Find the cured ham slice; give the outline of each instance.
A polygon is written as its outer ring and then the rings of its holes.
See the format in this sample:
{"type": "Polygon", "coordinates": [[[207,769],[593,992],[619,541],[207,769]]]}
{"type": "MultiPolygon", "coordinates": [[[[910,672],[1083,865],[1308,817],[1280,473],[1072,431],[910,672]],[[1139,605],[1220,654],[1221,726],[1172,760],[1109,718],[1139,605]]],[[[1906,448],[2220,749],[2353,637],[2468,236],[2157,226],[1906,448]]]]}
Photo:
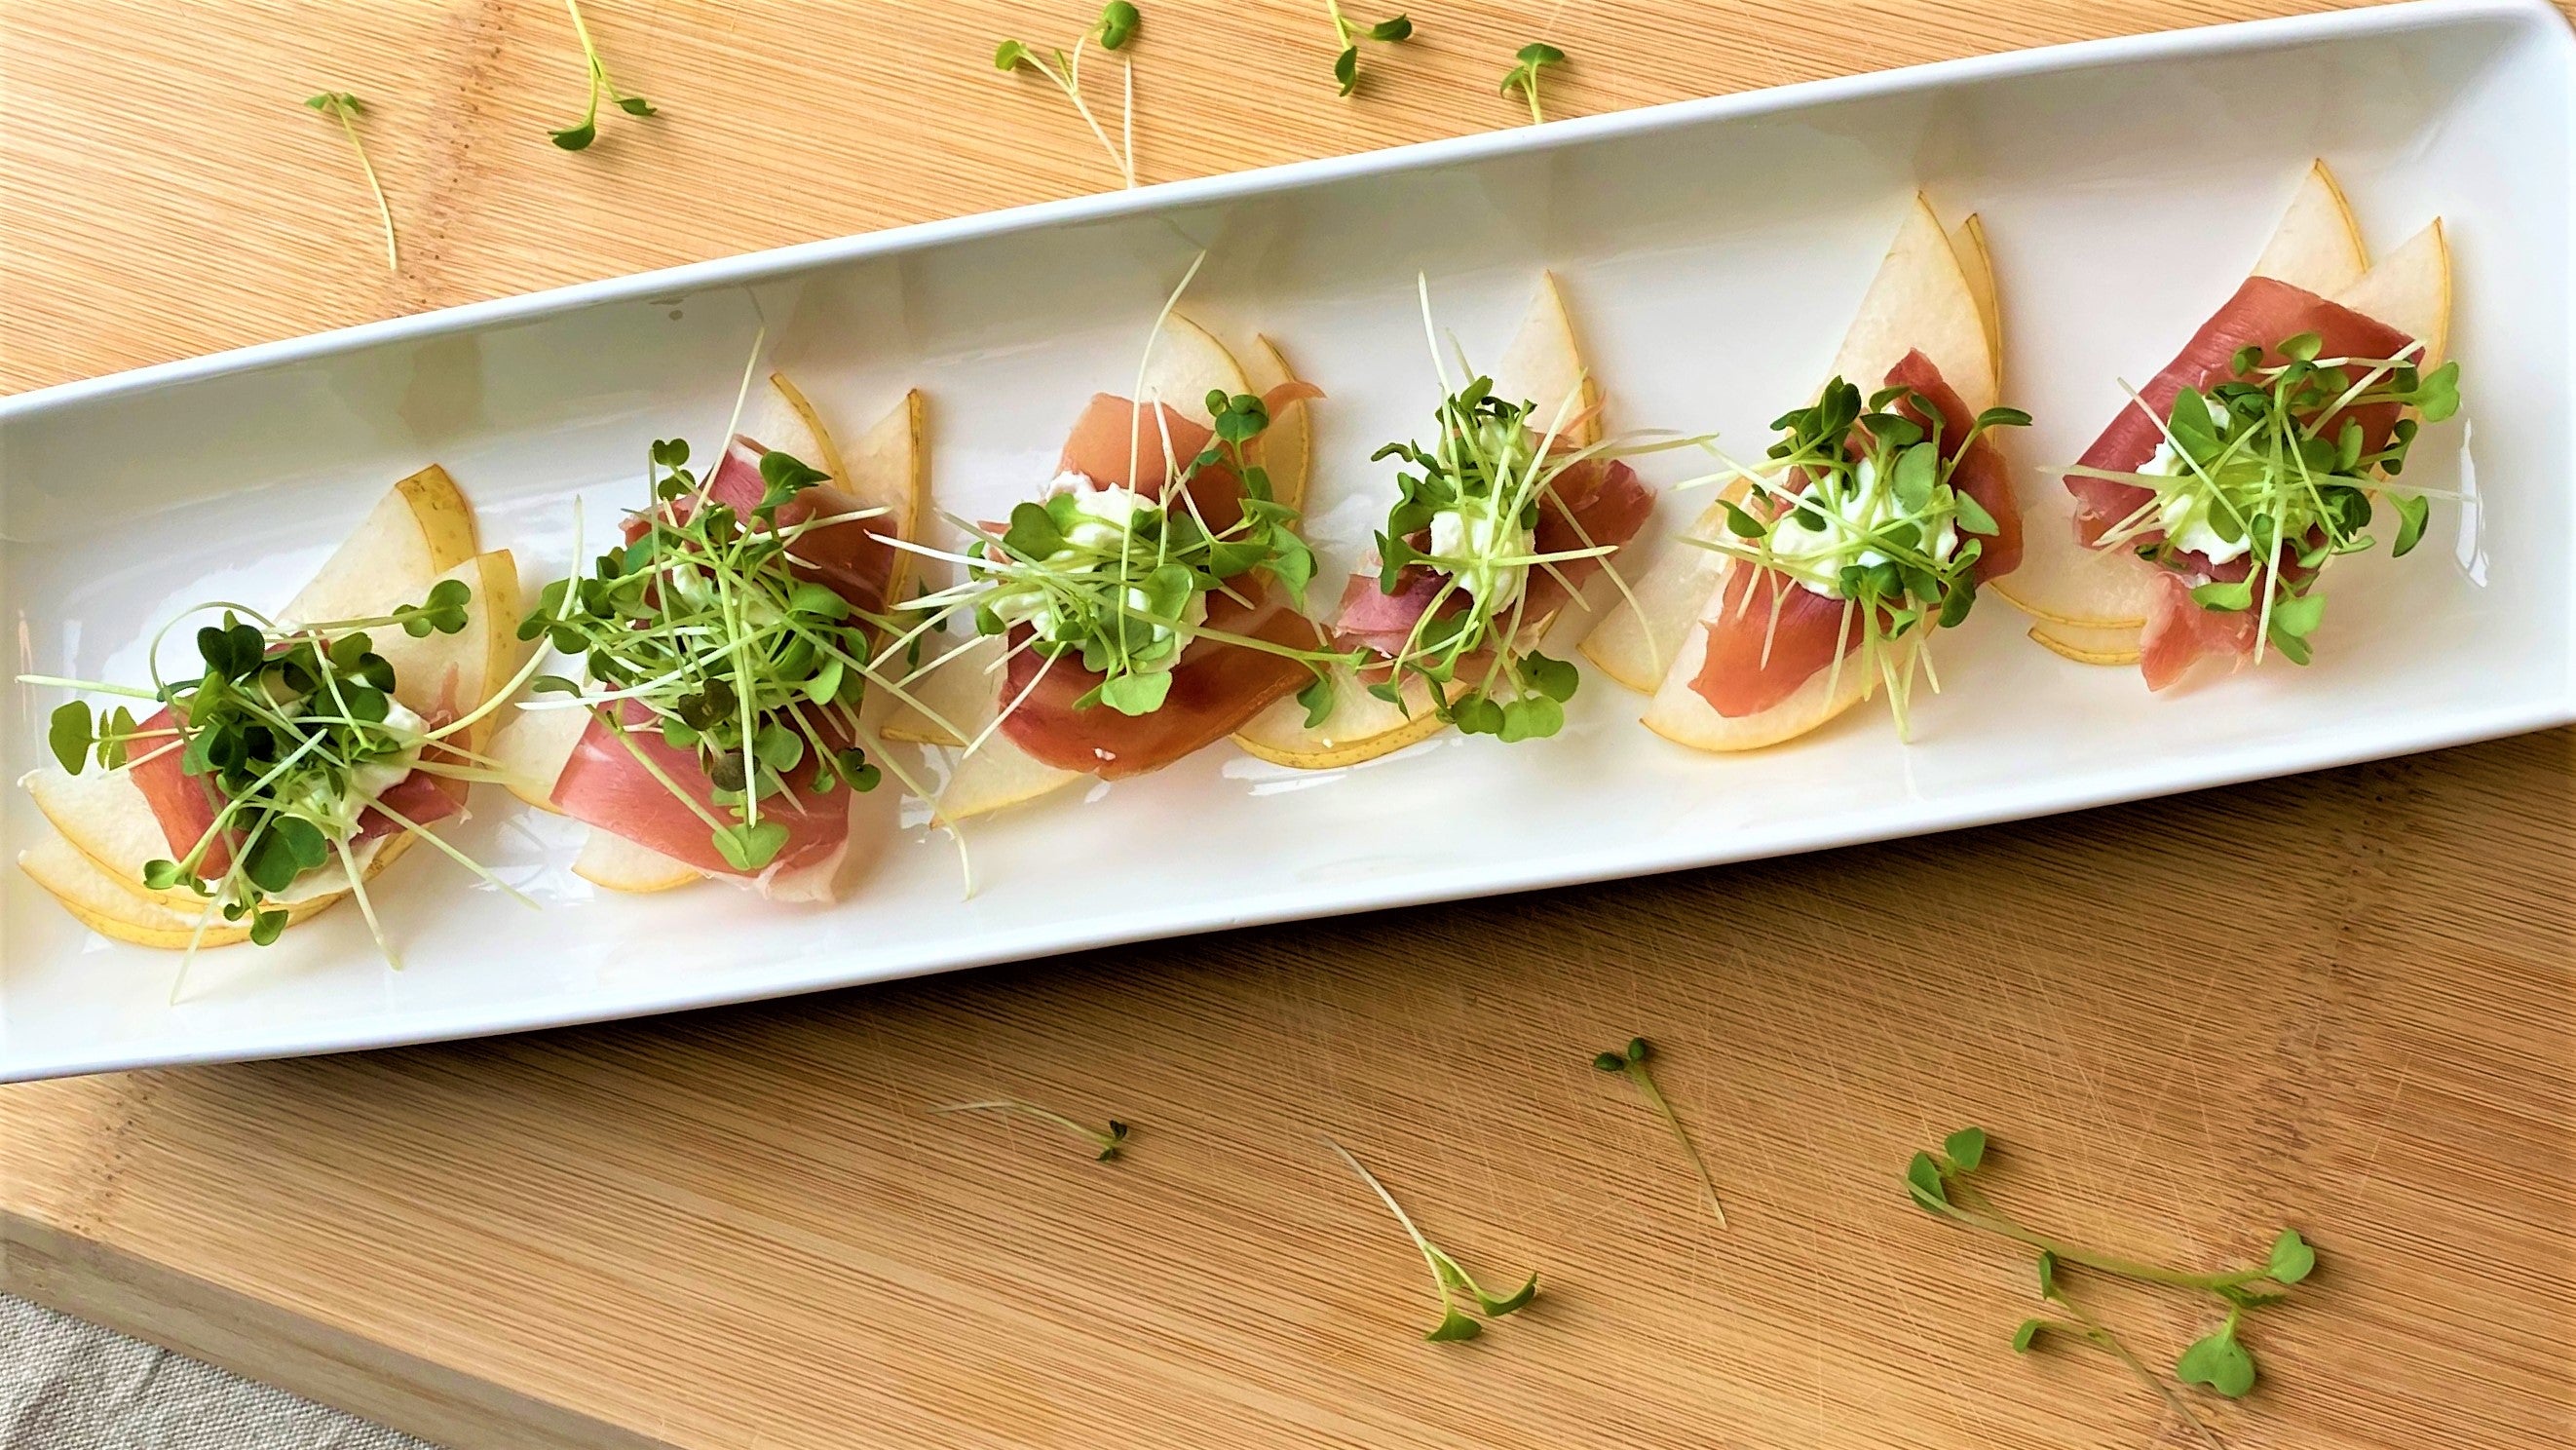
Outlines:
{"type": "MultiPolygon", "coordinates": [[[[1190,643],[1174,666],[1169,694],[1159,709],[1132,717],[1103,705],[1076,707],[1103,679],[1070,654],[1050,660],[1026,646],[1031,630],[1020,625],[1007,636],[1012,653],[1000,684],[1004,733],[1021,751],[1054,768],[1119,779],[1162,768],[1228,735],[1269,704],[1303,687],[1313,674],[1299,661],[1205,637],[1190,643]]],[[[1221,462],[1196,469],[1186,482],[1186,504],[1168,489],[1168,458],[1186,464],[1206,449],[1212,432],[1161,403],[1144,408],[1111,394],[1093,396],[1061,451],[1059,471],[1164,497],[1167,507],[1192,509],[1211,532],[1224,532],[1242,519],[1243,480],[1221,462]],[[1137,487],[1136,479],[1156,481],[1156,488],[1137,487]]],[[[1205,628],[1307,651],[1321,647],[1319,634],[1267,576],[1246,574],[1228,582],[1241,601],[1221,592],[1208,595],[1205,628]]],[[[1273,416],[1289,404],[1322,396],[1311,384],[1291,381],[1269,390],[1264,399],[1273,416]]]]}
{"type": "Polygon", "coordinates": [[[795,790],[761,801],[760,820],[783,823],[789,835],[769,865],[760,872],[737,871],[715,848],[709,819],[732,824],[734,808],[715,803],[715,789],[694,748],[680,750],[664,741],[651,709],[632,699],[618,704],[624,737],[594,716],[557,778],[550,799],[564,814],[713,875],[767,882],[838,862],[848,843],[850,791],[844,786],[823,794],[810,789],[815,765],[800,770],[795,790]]]}
{"type": "MultiPolygon", "coordinates": [[[[898,551],[884,536],[899,527],[890,520],[866,518],[822,525],[796,536],[787,552],[791,572],[798,578],[825,584],[860,611],[882,615],[887,605],[890,586],[897,573],[898,551]]],[[[770,450],[746,435],[735,435],[705,487],[707,496],[747,518],[766,494],[759,461],[770,450]]],[[[828,482],[807,488],[779,507],[774,516],[780,529],[860,510],[864,505],[828,482]]],[[[697,506],[693,495],[666,504],[674,520],[685,521],[697,506]]],[[[644,537],[650,525],[642,518],[629,518],[623,534],[629,545],[644,537]]],[[[818,467],[818,460],[799,460],[818,467]]]]}
{"type": "MultiPolygon", "coordinates": [[[[1569,466],[1551,479],[1542,493],[1534,552],[1552,553],[1629,543],[1654,511],[1654,494],[1626,462],[1591,458],[1569,466]]],[[[1337,647],[1365,646],[1389,658],[1402,652],[1414,636],[1415,627],[1439,595],[1448,576],[1419,563],[1401,570],[1394,593],[1385,592],[1375,568],[1354,574],[1347,583],[1332,629],[1337,647]]],[[[1594,556],[1529,570],[1521,606],[1523,618],[1533,625],[1551,618],[1600,570],[1605,556],[1594,556]]],[[[1458,611],[1467,608],[1467,599],[1453,591],[1458,611]]],[[[1427,534],[1414,540],[1416,547],[1427,547],[1427,534]]]]}
{"type": "MultiPolygon", "coordinates": [[[[152,754],[138,757],[128,773],[158,819],[174,860],[184,859],[214,824],[223,799],[210,778],[185,772],[182,749],[158,743],[152,754]]],[[[383,804],[415,825],[427,825],[462,813],[467,782],[415,770],[380,795],[383,804]]],[[[229,830],[209,844],[196,873],[210,883],[229,871],[240,833],[229,830]]],[[[360,816],[360,828],[349,844],[354,848],[405,829],[385,811],[370,807],[360,816]]],[[[178,719],[167,706],[139,725],[141,737],[159,743],[174,739],[178,719]]]]}
{"type": "MultiPolygon", "coordinates": [[[[1703,623],[1707,647],[1692,686],[1721,716],[1741,719],[1781,704],[1842,654],[1857,648],[1864,637],[1863,621],[1846,600],[1814,592],[1777,571],[1736,565],[1727,568],[1718,608],[1703,623]]],[[[2010,572],[2022,558],[2021,515],[2000,450],[1982,435],[1962,455],[1955,446],[1974,423],[1973,415],[1931,361],[1919,350],[1910,352],[1885,376],[1885,385],[1910,387],[1940,413],[1947,456],[1958,460],[1950,481],[1959,491],[1975,499],[1997,523],[1997,533],[1984,536],[1972,574],[1980,584],[2010,572]]],[[[1930,421],[1910,399],[1898,407],[1921,424],[1930,421]]]]}
{"type": "MultiPolygon", "coordinates": [[[[2282,361],[2270,348],[2304,332],[2321,337],[2319,357],[2397,358],[2418,341],[2397,328],[2299,287],[2266,276],[2254,276],[2194,334],[2178,356],[2147,384],[2079,460],[2084,466],[2117,472],[2141,472],[2164,440],[2160,424],[2185,386],[2203,390],[2234,377],[2233,356],[2247,346],[2264,347],[2267,366],[2282,361]]],[[[2189,597],[2195,584],[2245,579],[2252,565],[2246,558],[2218,566],[2199,553],[2183,552],[2169,560],[2151,600],[2141,642],[2140,666],[2150,689],[2165,689],[2205,658],[2248,658],[2256,644],[2256,620],[2250,612],[2208,611],[2189,597]]],[[[2118,480],[2069,475],[2063,481],[2077,501],[2075,528],[2080,541],[2090,546],[2153,502],[2154,490],[2118,480]]],[[[2396,407],[2383,405],[2349,412],[2363,427],[2366,450],[2384,447],[2398,416],[2396,407]]],[[[2152,528],[2125,541],[2127,546],[2158,543],[2164,534],[2152,528]]]]}

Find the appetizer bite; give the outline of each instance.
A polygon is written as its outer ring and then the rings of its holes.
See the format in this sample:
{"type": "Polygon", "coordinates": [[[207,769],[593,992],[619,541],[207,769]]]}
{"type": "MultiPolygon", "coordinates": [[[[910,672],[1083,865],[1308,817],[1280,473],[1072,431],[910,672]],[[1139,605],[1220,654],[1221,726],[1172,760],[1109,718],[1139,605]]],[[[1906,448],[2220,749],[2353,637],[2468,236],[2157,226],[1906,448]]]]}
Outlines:
{"type": "Polygon", "coordinates": [[[1655,497],[1624,457],[1704,440],[1610,441],[1603,434],[1600,396],[1576,349],[1572,325],[1553,277],[1544,277],[1517,333],[1492,375],[1449,376],[1423,285],[1424,319],[1441,393],[1430,443],[1400,439],[1377,449],[1371,461],[1398,460],[1397,492],[1377,535],[1377,555],[1347,581],[1330,626],[1332,644],[1350,660],[1249,724],[1235,739],[1248,753],[1303,770],[1335,768],[1383,756],[1451,727],[1513,741],[1556,734],[1580,679],[1574,666],[1539,649],[1549,627],[1651,515],[1655,497]]]}
{"type": "Polygon", "coordinates": [[[1781,436],[1758,469],[1735,468],[1732,482],[1637,586],[1635,601],[1605,620],[1584,643],[1585,654],[1621,683],[1653,694],[1643,723],[1675,742],[1714,752],[1759,748],[1807,734],[1884,687],[1901,735],[1907,730],[1910,692],[1918,674],[1938,687],[1929,636],[1966,618],[1981,583],[2013,570],[2020,555],[2020,513],[1994,429],[2027,424],[2027,415],[1995,404],[2001,388],[1999,333],[1982,227],[1973,215],[1951,236],[1918,194],[1867,293],[1817,400],[1774,421],[1781,436]]]}
{"type": "MultiPolygon", "coordinates": [[[[2038,529],[2030,578],[2010,586],[2016,603],[2039,619],[2033,638],[2082,662],[2139,665],[2150,689],[2163,690],[2203,662],[2259,663],[2269,652],[2304,666],[2325,607],[2320,575],[2338,557],[2371,549],[2378,497],[2401,472],[2420,423],[2446,420],[2458,407],[2458,364],[2441,361],[2449,310],[2449,255],[2439,219],[2374,268],[2333,177],[2316,162],[2252,275],[2129,402],[2064,478],[2072,525],[2038,529]]],[[[2387,491],[2394,521],[2389,548],[2402,557],[2421,540],[2429,506],[2424,493],[2387,491]]]]}
{"type": "Polygon", "coordinates": [[[592,827],[573,870],[609,890],[648,893],[719,877],[778,900],[831,901],[850,845],[855,800],[881,778],[861,717],[892,602],[908,587],[909,561],[893,544],[914,526],[926,486],[921,395],[913,391],[847,450],[839,447],[801,391],[774,372],[747,391],[721,456],[696,472],[684,440],[655,442],[647,468],[649,500],[623,521],[620,544],[599,556],[586,576],[549,584],[518,630],[577,662],[578,677],[542,676],[495,748],[516,795],[592,827]]]}
{"type": "Polygon", "coordinates": [[[276,940],[287,927],[353,896],[389,963],[400,963],[366,885],[422,839],[487,881],[492,878],[432,829],[463,814],[469,783],[492,775],[482,751],[494,711],[508,692],[519,578],[509,552],[478,553],[473,512],[446,474],[434,466],[398,483],[295,598],[271,615],[234,602],[202,604],[164,626],[153,642],[150,686],[26,676],[22,682],[118,699],[104,712],[76,699],[52,712],[48,741],[58,762],[21,780],[55,831],[19,856],[20,867],[87,927],[121,942],[183,950],[276,940]],[[194,656],[176,677],[164,677],[163,640],[193,621],[194,656]]]}
{"type": "Polygon", "coordinates": [[[934,807],[946,824],[1038,797],[1082,777],[1117,780],[1161,769],[1227,736],[1278,698],[1312,688],[1334,661],[1301,609],[1315,560],[1296,530],[1310,447],[1305,407],[1320,391],[1294,378],[1278,351],[1262,338],[1251,369],[1198,323],[1168,313],[1149,342],[1136,399],[1097,393],[1077,420],[1041,497],[1017,505],[1006,522],[951,521],[970,536],[963,552],[914,549],[960,568],[960,582],[904,604],[921,616],[911,637],[960,617],[973,620],[974,640],[934,661],[916,690],[919,706],[889,720],[887,735],[959,750],[934,807]]]}

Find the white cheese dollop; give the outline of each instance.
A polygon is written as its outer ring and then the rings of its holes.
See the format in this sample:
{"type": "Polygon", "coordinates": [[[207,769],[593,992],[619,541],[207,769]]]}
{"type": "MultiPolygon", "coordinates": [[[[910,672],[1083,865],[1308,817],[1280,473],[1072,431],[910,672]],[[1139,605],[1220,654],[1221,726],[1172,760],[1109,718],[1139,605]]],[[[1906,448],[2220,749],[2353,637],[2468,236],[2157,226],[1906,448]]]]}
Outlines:
{"type": "MultiPolygon", "coordinates": [[[[2158,521],[2170,542],[2179,549],[2200,553],[2214,563],[2225,563],[2247,554],[2250,544],[2248,539],[2227,540],[2213,528],[2195,493],[2179,492],[2168,497],[2159,510],[2158,521]]],[[[2161,442],[2142,472],[2170,476],[2187,476],[2189,468],[2168,439],[2161,442]]]]}
{"type": "MultiPolygon", "coordinates": [[[[1819,484],[1798,497],[1803,502],[1776,522],[1769,538],[1777,567],[1811,592],[1830,598],[1842,598],[1840,571],[1847,562],[1868,568],[1888,561],[1879,550],[1864,548],[1846,561],[1843,551],[1876,524],[1894,521],[1901,512],[1891,489],[1882,484],[1873,458],[1861,460],[1846,491],[1836,498],[1820,491],[1833,484],[1819,484]],[[1821,520],[1810,524],[1809,519],[1821,513],[1821,520]]],[[[1958,549],[1956,522],[1945,520],[1930,541],[1929,554],[1945,563],[1958,549]]]]}
{"type": "Polygon", "coordinates": [[[1530,556],[1536,548],[1534,533],[1485,512],[1468,513],[1458,509],[1443,509],[1431,516],[1428,553],[1448,562],[1434,562],[1428,567],[1452,575],[1462,589],[1491,613],[1506,609],[1518,600],[1526,586],[1528,565],[1492,563],[1496,560],[1530,556]]]}
{"type": "MultiPolygon", "coordinates": [[[[1084,553],[1116,554],[1124,548],[1137,513],[1159,514],[1160,506],[1122,485],[1105,485],[1070,469],[1055,476],[1049,492],[1072,496],[1076,520],[1065,535],[1066,546],[1043,562],[1067,569],[1084,564],[1084,553]]],[[[1055,596],[1033,584],[998,588],[986,599],[987,607],[1007,625],[1029,624],[1038,637],[1054,643],[1075,636],[1078,626],[1059,612],[1055,596]]],[[[1151,638],[1158,643],[1170,640],[1182,628],[1194,629],[1207,618],[1206,596],[1194,593],[1182,612],[1179,625],[1150,624],[1151,638]]],[[[1154,660],[1135,662],[1131,672],[1156,673],[1173,669],[1183,651],[1174,650],[1154,660]]],[[[1126,604],[1137,610],[1149,609],[1150,601],[1143,590],[1131,588],[1126,593],[1126,604]]]]}

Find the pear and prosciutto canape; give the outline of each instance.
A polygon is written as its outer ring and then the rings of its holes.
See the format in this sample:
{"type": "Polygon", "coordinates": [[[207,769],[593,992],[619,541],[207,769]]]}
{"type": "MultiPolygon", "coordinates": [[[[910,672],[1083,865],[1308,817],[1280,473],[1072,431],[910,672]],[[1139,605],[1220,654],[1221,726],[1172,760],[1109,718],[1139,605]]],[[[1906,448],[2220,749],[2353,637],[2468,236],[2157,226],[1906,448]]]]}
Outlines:
{"type": "Polygon", "coordinates": [[[1808,733],[1884,688],[1903,731],[1912,682],[1930,671],[1929,636],[1966,618],[1980,585],[2015,568],[2020,554],[2020,510],[1994,430],[2028,423],[2026,415],[1996,405],[2001,376],[1991,277],[1980,224],[1971,216],[1953,237],[1918,195],[1865,295],[1826,385],[1812,403],[1775,421],[1782,435],[1759,468],[1737,470],[1732,482],[1637,586],[1635,602],[1610,616],[1584,643],[1585,654],[1622,683],[1653,694],[1643,723],[1676,742],[1715,752],[1760,748],[1808,733]]]}
{"type": "Polygon", "coordinates": [[[581,678],[544,676],[494,748],[521,798],[592,827],[573,869],[594,884],[627,892],[661,891],[711,877],[746,885],[775,900],[831,901],[850,849],[855,800],[881,778],[863,718],[892,604],[907,586],[910,561],[894,544],[915,526],[925,489],[922,396],[911,392],[849,448],[840,447],[802,391],[774,372],[748,390],[728,443],[712,464],[692,472],[686,443],[668,439],[652,449],[650,496],[586,576],[549,585],[518,628],[577,662],[581,678]]]}
{"type": "Polygon", "coordinates": [[[1313,688],[1335,662],[1302,609],[1314,558],[1295,531],[1311,447],[1306,408],[1321,393],[1296,377],[1265,338],[1248,366],[1203,326],[1173,313],[1162,319],[1146,355],[1139,398],[1095,394],[1074,423],[1048,488],[997,523],[954,520],[970,537],[964,553],[929,552],[965,573],[957,584],[904,603],[923,618],[913,632],[971,617],[975,637],[926,666],[914,708],[896,713],[886,734],[956,751],[934,808],[948,825],[1043,795],[1079,778],[1122,779],[1161,769],[1225,738],[1275,701],[1313,688]]]}
{"type": "Polygon", "coordinates": [[[469,784],[492,774],[482,753],[517,650],[509,634],[520,600],[517,569],[508,551],[478,552],[473,512],[448,475],[434,466],[396,484],[304,589],[270,616],[233,603],[203,606],[164,629],[164,636],[192,622],[196,657],[181,678],[163,678],[157,646],[151,687],[29,676],[24,682],[110,696],[121,702],[101,714],[79,699],[54,710],[48,738],[57,762],[21,780],[54,830],[18,857],[21,868],[81,922],[115,940],[182,951],[275,939],[289,926],[354,896],[389,961],[399,962],[366,886],[421,839],[480,872],[432,829],[463,814],[469,784]]]}
{"type": "Polygon", "coordinates": [[[1434,441],[1389,443],[1374,458],[1399,460],[1398,485],[1372,559],[1347,580],[1329,624],[1330,646],[1353,656],[1326,685],[1274,706],[1235,736],[1246,751],[1275,764],[1328,770],[1383,756],[1453,727],[1512,741],[1555,734],[1580,678],[1573,666],[1540,651],[1548,630],[1650,518],[1656,497],[1625,458],[1703,440],[1660,438],[1651,444],[1605,436],[1600,391],[1582,360],[1561,290],[1544,275],[1517,331],[1491,374],[1443,381],[1434,441]]]}
{"type": "Polygon", "coordinates": [[[2330,173],[2316,162],[2255,270],[2122,409],[2063,479],[2072,528],[2046,530],[2033,551],[2045,561],[2016,601],[2042,619],[2034,637],[2090,663],[2138,663],[2149,689],[2166,689],[2206,662],[2240,667],[2272,654],[2306,665],[2326,603],[2319,576],[2337,557],[2370,549],[2383,495],[2390,506],[2392,553],[2411,553],[2426,527],[2428,496],[2393,487],[2421,424],[2445,421],[2459,406],[2457,363],[2443,363],[2450,295],[2449,251],[2438,219],[2374,267],[2330,173]]]}

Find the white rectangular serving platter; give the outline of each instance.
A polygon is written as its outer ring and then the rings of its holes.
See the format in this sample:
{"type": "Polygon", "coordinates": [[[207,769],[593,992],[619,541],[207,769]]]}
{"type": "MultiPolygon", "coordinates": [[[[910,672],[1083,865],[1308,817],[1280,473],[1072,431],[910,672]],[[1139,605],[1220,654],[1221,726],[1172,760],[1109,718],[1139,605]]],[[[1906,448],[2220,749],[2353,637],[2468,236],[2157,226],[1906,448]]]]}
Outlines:
{"type": "MultiPolygon", "coordinates": [[[[1873,705],[1794,746],[1737,758],[1687,753],[1634,723],[1641,701],[1590,670],[1562,737],[1510,747],[1449,736],[1351,771],[1299,775],[1220,746],[1155,777],[1065,792],[972,831],[981,892],[964,899],[953,849],[909,808],[847,901],[784,910],[716,886],[645,898],[603,897],[567,872],[575,832],[487,789],[458,843],[544,904],[533,912],[420,853],[378,886],[408,964],[389,971],[346,909],[259,948],[207,953],[172,1006],[173,955],[111,945],[77,927],[13,869],[0,889],[0,1080],[447,1039],[752,999],[1167,935],[1692,867],[2037,815],[2464,742],[2576,719],[2576,383],[2571,383],[2571,35],[2543,3],[2410,4],[1977,58],[1025,208],[457,309],[0,399],[0,586],[15,670],[127,678],[154,623],[202,598],[281,601],[395,478],[438,461],[478,503],[486,545],[517,548],[533,575],[567,566],[576,493],[595,528],[634,501],[649,439],[718,436],[759,322],[775,357],[845,429],[873,420],[908,385],[930,393],[934,490],[948,509],[988,518],[1043,485],[1066,427],[1093,390],[1123,391],[1150,316],[1198,250],[1211,253],[1188,306],[1271,337],[1322,387],[1311,517],[1332,579],[1364,549],[1390,482],[1368,451],[1422,431],[1436,397],[1411,296],[1418,271],[1471,354],[1494,356],[1542,268],[1560,276],[1617,425],[1715,429],[1740,454],[1815,387],[1912,190],[1986,218],[2002,292],[2010,398],[2039,418],[2017,446],[2022,488],[2056,487],[2035,465],[2074,457],[2118,405],[2115,377],[2144,381],[2239,280],[2311,155],[2331,161],[2380,251],[2437,213],[2450,219],[2468,410],[2420,444],[2409,481],[2475,491],[2474,507],[2440,506],[2425,550],[2341,565],[2315,667],[2272,666],[2170,698],[2037,649],[1999,599],[1945,641],[1943,695],[1920,703],[1911,746],[1873,705]]],[[[11,778],[39,763],[53,692],[11,688],[3,763],[11,778]]],[[[14,789],[0,813],[0,853],[13,857],[43,822],[14,789]]],[[[1666,503],[1651,539],[1687,518],[1698,501],[1666,503]]],[[[1648,463],[1659,482],[1691,470],[1669,454],[1648,463]]]]}

